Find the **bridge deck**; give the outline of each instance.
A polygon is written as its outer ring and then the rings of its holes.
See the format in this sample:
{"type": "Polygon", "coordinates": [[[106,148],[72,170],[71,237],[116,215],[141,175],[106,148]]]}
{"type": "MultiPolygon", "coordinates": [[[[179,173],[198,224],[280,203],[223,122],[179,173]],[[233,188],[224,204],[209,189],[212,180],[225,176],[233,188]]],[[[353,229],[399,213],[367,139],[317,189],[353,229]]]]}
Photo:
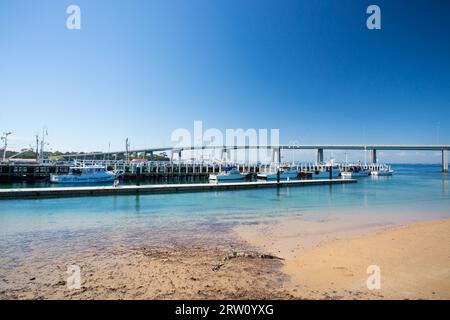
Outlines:
{"type": "MultiPolygon", "coordinates": [[[[155,152],[170,151],[175,152],[195,150],[209,150],[218,149],[231,150],[254,149],[276,149],[280,148],[282,150],[309,150],[313,149],[334,150],[385,150],[408,151],[437,151],[450,150],[450,145],[424,145],[420,144],[413,145],[399,144],[395,145],[385,144],[369,144],[365,145],[361,144],[319,144],[315,145],[294,145],[264,146],[253,146],[249,145],[243,146],[203,146],[181,147],[165,147],[128,150],[129,153],[142,153],[146,152],[148,153],[155,152]]],[[[128,152],[122,149],[122,151],[106,152],[97,152],[78,154],[64,154],[63,157],[87,157],[118,154],[124,154],[128,152]]]]}

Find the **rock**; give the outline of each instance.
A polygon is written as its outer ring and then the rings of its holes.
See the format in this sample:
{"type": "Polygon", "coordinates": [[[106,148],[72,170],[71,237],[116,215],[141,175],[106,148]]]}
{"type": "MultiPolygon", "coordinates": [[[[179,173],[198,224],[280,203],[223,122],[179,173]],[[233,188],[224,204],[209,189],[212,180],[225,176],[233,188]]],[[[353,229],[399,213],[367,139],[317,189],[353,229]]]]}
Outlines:
{"type": "Polygon", "coordinates": [[[219,270],[224,264],[222,263],[220,264],[219,264],[213,267],[212,270],[213,271],[215,272],[219,270]]]}

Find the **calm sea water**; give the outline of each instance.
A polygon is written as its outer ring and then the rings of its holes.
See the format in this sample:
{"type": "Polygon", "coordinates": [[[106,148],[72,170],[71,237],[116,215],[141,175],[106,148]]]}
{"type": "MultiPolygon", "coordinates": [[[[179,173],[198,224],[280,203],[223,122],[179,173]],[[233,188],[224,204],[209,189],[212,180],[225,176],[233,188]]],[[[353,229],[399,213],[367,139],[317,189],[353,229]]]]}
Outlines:
{"type": "Polygon", "coordinates": [[[369,177],[360,179],[356,184],[265,189],[218,192],[188,193],[154,195],[93,197],[31,200],[0,200],[0,250],[10,250],[19,244],[30,247],[39,243],[43,245],[54,246],[63,242],[90,245],[97,243],[145,241],[157,239],[161,233],[169,238],[182,231],[198,234],[204,231],[210,234],[219,233],[233,225],[241,223],[257,223],[263,219],[274,219],[285,216],[300,216],[304,219],[322,219],[342,214],[351,215],[374,215],[388,217],[400,216],[405,219],[432,219],[450,216],[449,174],[440,173],[440,165],[393,165],[395,172],[394,177],[369,177]]]}

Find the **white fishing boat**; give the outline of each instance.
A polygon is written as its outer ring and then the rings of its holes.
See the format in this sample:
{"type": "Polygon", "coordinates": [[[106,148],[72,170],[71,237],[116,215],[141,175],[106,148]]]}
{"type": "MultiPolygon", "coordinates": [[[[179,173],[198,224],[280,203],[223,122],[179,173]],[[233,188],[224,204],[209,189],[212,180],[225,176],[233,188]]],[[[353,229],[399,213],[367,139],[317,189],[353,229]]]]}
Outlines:
{"type": "Polygon", "coordinates": [[[369,176],[371,172],[368,170],[362,170],[358,172],[354,171],[345,171],[341,172],[341,176],[345,178],[354,178],[363,177],[367,177],[369,176]]]}
{"type": "MultiPolygon", "coordinates": [[[[297,168],[288,166],[281,166],[279,171],[280,173],[280,180],[295,179],[298,177],[298,172],[297,168]]],[[[256,176],[261,179],[271,180],[278,179],[278,173],[275,171],[270,171],[272,172],[260,173],[256,176]]]]}
{"type": "Polygon", "coordinates": [[[68,174],[50,174],[50,181],[53,183],[94,183],[111,182],[116,179],[116,174],[112,172],[108,172],[105,167],[101,166],[78,166],[74,167],[70,167],[68,174]]]}
{"type": "Polygon", "coordinates": [[[248,174],[239,172],[236,167],[225,167],[223,171],[219,174],[210,174],[209,176],[209,180],[222,181],[233,181],[244,180],[248,174]]]}
{"type": "Polygon", "coordinates": [[[371,171],[362,167],[359,165],[350,166],[346,165],[346,168],[345,166],[344,171],[341,171],[341,176],[345,178],[351,178],[366,177],[370,175],[371,173],[371,171]]]}
{"type": "Polygon", "coordinates": [[[389,167],[382,167],[377,170],[375,170],[371,171],[371,175],[374,176],[392,176],[394,171],[389,167]]]}

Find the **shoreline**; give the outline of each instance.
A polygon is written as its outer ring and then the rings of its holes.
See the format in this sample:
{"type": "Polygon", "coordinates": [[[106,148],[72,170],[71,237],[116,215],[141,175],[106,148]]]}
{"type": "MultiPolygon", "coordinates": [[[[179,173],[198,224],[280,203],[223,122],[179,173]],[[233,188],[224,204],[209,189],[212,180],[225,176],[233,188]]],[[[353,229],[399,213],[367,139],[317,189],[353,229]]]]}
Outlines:
{"type": "Polygon", "coordinates": [[[44,258],[38,250],[15,266],[0,265],[0,299],[450,299],[450,219],[443,219],[402,224],[392,223],[372,223],[362,216],[354,228],[342,222],[304,221],[299,216],[285,220],[249,225],[241,225],[233,229],[232,237],[222,235],[215,238],[184,242],[180,241],[136,246],[118,245],[100,248],[93,246],[88,250],[76,253],[57,253],[44,258]],[[377,264],[381,267],[381,290],[368,290],[366,286],[367,266],[377,264]],[[67,267],[72,263],[81,267],[81,289],[72,290],[66,289],[67,267]],[[300,223],[304,229],[297,229],[300,223]],[[277,232],[284,227],[284,233],[277,232]],[[299,232],[292,234],[293,229],[299,232]]]}
{"type": "Polygon", "coordinates": [[[72,300],[121,299],[127,300],[142,299],[160,300],[185,299],[287,299],[293,298],[282,286],[287,277],[281,272],[282,264],[281,260],[258,258],[258,254],[235,245],[227,244],[220,247],[216,245],[201,245],[185,246],[177,244],[156,247],[114,248],[100,251],[92,250],[69,259],[57,259],[51,264],[42,263],[16,268],[13,275],[8,276],[0,272],[0,299],[26,300],[31,299],[68,299],[72,300]],[[65,269],[68,264],[77,264],[81,269],[81,287],[77,289],[67,289],[66,284],[67,274],[65,269]]]}

